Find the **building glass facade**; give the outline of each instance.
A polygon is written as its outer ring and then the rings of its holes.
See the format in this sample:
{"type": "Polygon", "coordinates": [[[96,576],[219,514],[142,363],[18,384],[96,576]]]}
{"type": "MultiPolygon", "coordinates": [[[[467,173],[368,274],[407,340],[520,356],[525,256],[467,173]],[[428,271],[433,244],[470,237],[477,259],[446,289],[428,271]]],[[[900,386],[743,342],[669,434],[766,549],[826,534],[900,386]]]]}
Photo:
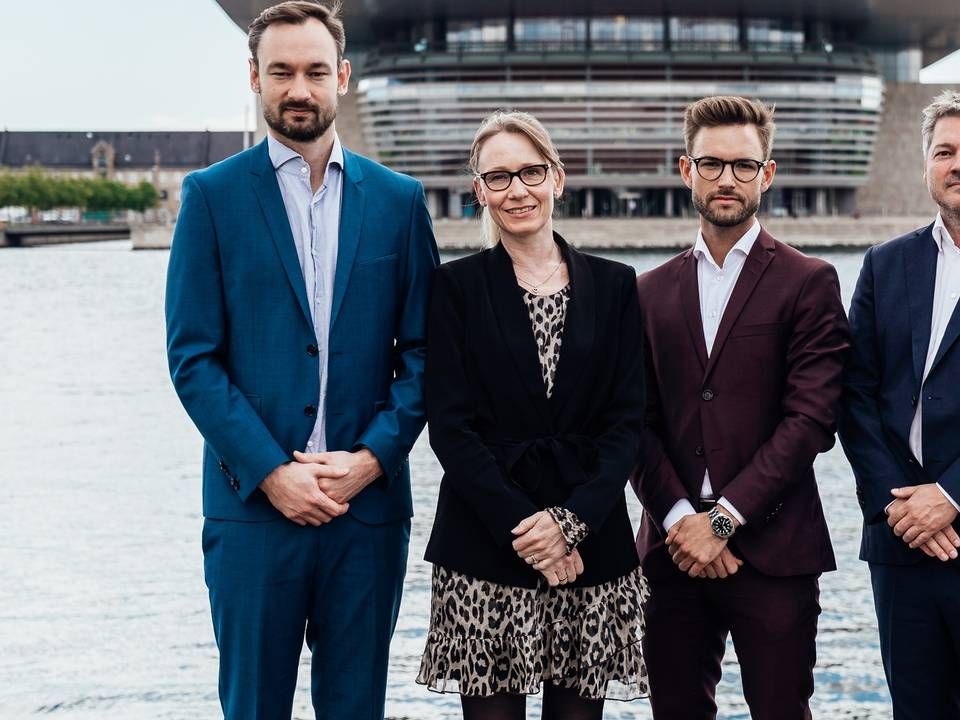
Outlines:
{"type": "Polygon", "coordinates": [[[379,161],[423,180],[436,215],[470,214],[471,180],[466,168],[468,146],[479,123],[494,109],[521,109],[535,114],[551,132],[566,166],[568,197],[562,212],[572,215],[675,215],[693,212],[678,175],[684,108],[705,95],[732,94],[754,97],[776,106],[777,132],[774,155],[778,163],[777,191],[767,200],[777,212],[796,214],[851,211],[855,189],[868,178],[883,104],[883,84],[872,53],[838,46],[829,53],[809,47],[831,41],[820,28],[771,19],[603,16],[594,18],[533,17],[445,23],[442,35],[416,47],[373,51],[367,58],[359,85],[358,110],[367,147],[379,161]]]}

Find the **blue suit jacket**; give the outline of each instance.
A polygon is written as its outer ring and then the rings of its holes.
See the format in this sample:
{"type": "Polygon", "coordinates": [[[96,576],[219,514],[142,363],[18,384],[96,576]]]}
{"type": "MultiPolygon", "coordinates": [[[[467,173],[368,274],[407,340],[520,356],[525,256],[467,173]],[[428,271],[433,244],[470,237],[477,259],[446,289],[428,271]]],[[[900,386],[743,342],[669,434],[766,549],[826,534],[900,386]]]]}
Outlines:
{"type": "MultiPolygon", "coordinates": [[[[167,277],[166,306],[169,368],[180,399],[204,438],[203,509],[206,517],[241,520],[269,520],[281,517],[257,487],[264,478],[306,444],[315,421],[305,408],[317,405],[319,386],[316,344],[301,268],[276,177],[265,142],[185,178],[167,277]]],[[[344,149],[343,199],[329,343],[326,433],[329,450],[350,450],[364,445],[374,452],[386,473],[351,501],[351,513],[364,522],[383,523],[412,516],[407,454],[424,426],[423,376],[429,279],[439,260],[421,184],[344,149]]]]}
{"type": "Polygon", "coordinates": [[[923,375],[930,337],[937,257],[931,225],[867,250],[849,314],[853,347],[846,367],[843,406],[839,435],[856,477],[858,500],[865,516],[860,558],[878,564],[913,564],[925,557],[920,550],[911,550],[886,524],[884,510],[892,499],[891,488],[937,482],[955,499],[960,498],[960,393],[957,389],[960,367],[960,305],[953,313],[932,367],[925,381],[923,375]],[[909,446],[910,429],[919,397],[923,396],[922,415],[923,467],[914,458],[909,446]]]}

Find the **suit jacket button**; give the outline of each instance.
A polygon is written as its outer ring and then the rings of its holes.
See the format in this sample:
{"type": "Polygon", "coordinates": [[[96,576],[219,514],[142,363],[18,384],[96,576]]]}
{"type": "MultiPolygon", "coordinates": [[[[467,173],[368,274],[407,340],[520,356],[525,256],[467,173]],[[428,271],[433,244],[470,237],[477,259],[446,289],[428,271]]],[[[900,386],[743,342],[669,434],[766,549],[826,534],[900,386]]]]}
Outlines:
{"type": "Polygon", "coordinates": [[[696,456],[702,456],[704,455],[704,451],[703,447],[698,445],[695,449],[695,452],[694,450],[696,456]]]}
{"type": "Polygon", "coordinates": [[[916,395],[913,395],[911,398],[911,404],[914,406],[916,406],[918,401],[918,399],[916,395]]]}
{"type": "Polygon", "coordinates": [[[309,417],[315,417],[317,413],[317,408],[312,405],[307,405],[304,409],[304,414],[309,417]]]}
{"type": "Polygon", "coordinates": [[[703,390],[701,396],[704,401],[712,401],[715,397],[715,393],[710,389],[708,388],[703,390]]]}
{"type": "Polygon", "coordinates": [[[318,354],[318,347],[313,344],[309,344],[306,349],[308,355],[315,358],[318,354]]]}

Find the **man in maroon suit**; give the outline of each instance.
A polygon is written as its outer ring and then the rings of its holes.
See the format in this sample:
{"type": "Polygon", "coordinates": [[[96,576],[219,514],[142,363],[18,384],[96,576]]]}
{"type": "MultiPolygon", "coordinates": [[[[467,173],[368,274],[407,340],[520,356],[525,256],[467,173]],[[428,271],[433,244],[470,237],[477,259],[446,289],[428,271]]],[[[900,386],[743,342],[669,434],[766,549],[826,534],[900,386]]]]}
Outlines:
{"type": "Polygon", "coordinates": [[[774,127],[772,110],[759,102],[735,97],[708,97],[692,104],[685,113],[686,154],[680,158],[680,172],[701,218],[695,246],[637,279],[646,332],[648,411],[645,467],[634,484],[645,510],[637,544],[651,587],[645,644],[655,720],[698,720],[716,717],[715,691],[728,632],[732,637],[740,663],[745,697],[755,720],[797,720],[810,717],[820,574],[836,567],[812,466],[815,456],[833,446],[848,330],[834,267],[781,244],[760,227],[756,217],[762,193],[771,186],[777,165],[770,157],[774,127]]]}

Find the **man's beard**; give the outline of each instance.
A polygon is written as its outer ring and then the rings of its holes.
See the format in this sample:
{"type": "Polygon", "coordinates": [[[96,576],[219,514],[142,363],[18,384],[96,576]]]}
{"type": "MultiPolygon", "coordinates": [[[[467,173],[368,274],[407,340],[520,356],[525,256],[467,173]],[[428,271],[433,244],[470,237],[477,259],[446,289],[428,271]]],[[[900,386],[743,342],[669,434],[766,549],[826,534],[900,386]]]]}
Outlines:
{"type": "Polygon", "coordinates": [[[956,184],[960,179],[957,174],[952,174],[945,179],[942,188],[936,190],[931,184],[929,188],[933,199],[939,207],[941,215],[946,217],[956,222],[960,222],[960,203],[957,203],[954,194],[953,202],[957,204],[951,204],[947,197],[953,188],[950,184],[956,184]]]}
{"type": "Polygon", "coordinates": [[[740,210],[733,208],[726,211],[718,211],[711,208],[709,202],[716,193],[709,195],[706,200],[700,196],[696,192],[692,192],[692,198],[695,209],[710,223],[719,227],[733,227],[741,224],[756,213],[759,209],[760,197],[752,201],[741,194],[723,194],[726,196],[735,197],[741,201],[740,210]]]}
{"type": "Polygon", "coordinates": [[[270,128],[283,137],[295,142],[312,142],[324,134],[334,121],[336,116],[336,107],[324,109],[317,105],[311,103],[293,102],[281,102],[275,112],[264,104],[263,111],[264,119],[270,128]],[[284,112],[290,109],[302,110],[313,114],[313,120],[295,124],[288,123],[284,119],[284,112]]]}

